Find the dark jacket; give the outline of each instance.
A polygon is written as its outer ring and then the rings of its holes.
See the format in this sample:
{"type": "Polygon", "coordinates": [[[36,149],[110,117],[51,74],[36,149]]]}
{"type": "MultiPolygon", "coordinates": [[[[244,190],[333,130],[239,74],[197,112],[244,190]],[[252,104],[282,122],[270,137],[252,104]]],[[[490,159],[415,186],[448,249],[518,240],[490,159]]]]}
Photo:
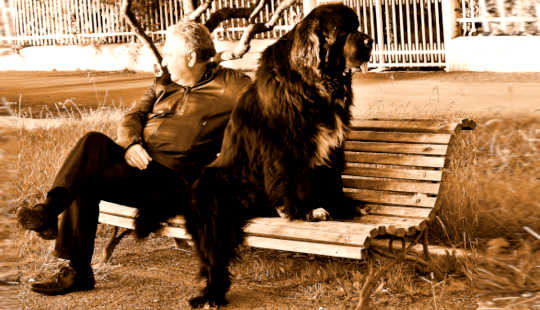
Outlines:
{"type": "Polygon", "coordinates": [[[251,82],[248,76],[240,72],[222,67],[214,63],[210,63],[200,82],[192,87],[185,87],[172,82],[168,76],[157,78],[139,102],[125,115],[118,128],[118,134],[117,143],[126,149],[136,143],[141,143],[149,153],[153,160],[172,169],[184,172],[185,168],[198,170],[213,160],[220,149],[225,127],[234,106],[242,93],[251,82]]]}

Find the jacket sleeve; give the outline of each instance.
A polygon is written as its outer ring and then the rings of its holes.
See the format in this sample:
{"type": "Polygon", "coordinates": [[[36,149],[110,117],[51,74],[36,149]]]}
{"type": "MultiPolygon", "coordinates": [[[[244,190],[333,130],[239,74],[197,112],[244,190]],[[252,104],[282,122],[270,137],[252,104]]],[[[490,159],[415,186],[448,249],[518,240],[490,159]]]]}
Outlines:
{"type": "Polygon", "coordinates": [[[125,148],[126,149],[130,147],[131,145],[143,142],[142,138],[144,125],[147,119],[147,114],[151,112],[156,99],[156,79],[154,79],[154,83],[145,93],[135,106],[125,114],[118,127],[117,132],[117,139],[116,143],[125,148]]]}

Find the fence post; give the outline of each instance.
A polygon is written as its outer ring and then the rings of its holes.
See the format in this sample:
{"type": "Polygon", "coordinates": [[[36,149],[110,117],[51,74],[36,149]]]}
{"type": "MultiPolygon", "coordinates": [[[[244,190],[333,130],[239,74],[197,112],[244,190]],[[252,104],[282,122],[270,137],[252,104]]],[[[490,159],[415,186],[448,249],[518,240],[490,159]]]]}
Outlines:
{"type": "Polygon", "coordinates": [[[317,0],[303,0],[303,15],[304,17],[308,15],[311,11],[313,9],[317,6],[317,0]]]}
{"type": "Polygon", "coordinates": [[[457,19],[456,8],[456,0],[442,0],[442,7],[443,27],[444,41],[445,47],[450,40],[458,35],[457,19]]]}
{"type": "Polygon", "coordinates": [[[386,50],[384,42],[384,35],[382,5],[381,0],[375,0],[376,22],[377,34],[377,38],[373,38],[376,40],[378,49],[379,57],[379,69],[383,69],[384,68],[385,60],[385,50],[386,50]]]}

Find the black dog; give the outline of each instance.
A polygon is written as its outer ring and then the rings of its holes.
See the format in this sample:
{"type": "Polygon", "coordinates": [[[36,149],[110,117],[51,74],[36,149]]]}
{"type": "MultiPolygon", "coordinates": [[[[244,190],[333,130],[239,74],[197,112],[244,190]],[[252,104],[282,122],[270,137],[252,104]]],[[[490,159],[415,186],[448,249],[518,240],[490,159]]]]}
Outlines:
{"type": "Polygon", "coordinates": [[[317,7],[289,32],[263,52],[254,83],[244,94],[235,108],[226,129],[220,156],[206,168],[194,186],[193,207],[186,212],[186,228],[193,238],[201,263],[200,275],[207,280],[206,287],[199,296],[189,300],[192,307],[226,304],[225,295],[230,286],[229,262],[235,257],[237,246],[243,242],[243,228],[249,219],[258,216],[277,216],[276,209],[290,219],[315,220],[348,216],[351,210],[335,208],[344,204],[341,176],[344,165],[342,145],[350,122],[350,107],[352,103],[351,70],[361,67],[365,70],[371,53],[372,39],[357,31],[359,24],[357,15],[347,6],[334,4],[317,7]]]}

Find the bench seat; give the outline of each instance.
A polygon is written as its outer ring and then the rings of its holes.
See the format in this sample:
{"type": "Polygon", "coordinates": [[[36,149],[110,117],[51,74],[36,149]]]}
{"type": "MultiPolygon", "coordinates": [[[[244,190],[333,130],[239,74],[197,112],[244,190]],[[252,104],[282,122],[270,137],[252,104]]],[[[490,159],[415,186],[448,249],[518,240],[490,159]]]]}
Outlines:
{"type": "MultiPolygon", "coordinates": [[[[256,218],[251,220],[245,228],[247,246],[348,258],[361,259],[365,258],[366,250],[374,238],[383,236],[408,237],[417,236],[425,231],[433,215],[433,211],[438,205],[438,196],[443,178],[443,169],[448,165],[448,153],[454,136],[465,130],[475,129],[475,122],[466,119],[454,121],[440,120],[367,120],[355,119],[345,144],[346,167],[343,174],[344,191],[347,196],[358,202],[357,212],[359,216],[350,221],[333,221],[315,222],[291,221],[281,218],[256,218]]],[[[101,201],[100,206],[99,222],[128,229],[134,229],[134,220],[136,209],[105,201],[101,201]]],[[[165,223],[159,233],[178,239],[190,239],[184,229],[184,218],[179,216],[165,223]]]]}

